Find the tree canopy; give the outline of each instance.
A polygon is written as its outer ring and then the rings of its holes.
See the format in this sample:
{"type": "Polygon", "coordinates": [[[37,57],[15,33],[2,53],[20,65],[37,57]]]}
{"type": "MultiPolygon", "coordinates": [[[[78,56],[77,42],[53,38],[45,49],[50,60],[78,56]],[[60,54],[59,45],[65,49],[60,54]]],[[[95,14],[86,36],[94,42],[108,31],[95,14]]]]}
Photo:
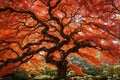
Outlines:
{"type": "Polygon", "coordinates": [[[19,69],[26,68],[30,69],[28,68],[35,66],[40,67],[44,60],[41,58],[44,58],[46,62],[51,64],[57,67],[58,69],[58,75],[61,76],[66,76],[66,72],[69,66],[70,68],[74,70],[76,74],[81,75],[85,75],[87,74],[83,73],[81,68],[71,63],[68,59],[69,57],[74,55],[87,60],[92,64],[97,65],[95,66],[100,66],[103,61],[109,60],[109,64],[116,63],[120,58],[120,0],[0,0],[0,77],[1,77],[6,74],[10,73],[15,70],[16,67],[21,68],[19,69]]]}

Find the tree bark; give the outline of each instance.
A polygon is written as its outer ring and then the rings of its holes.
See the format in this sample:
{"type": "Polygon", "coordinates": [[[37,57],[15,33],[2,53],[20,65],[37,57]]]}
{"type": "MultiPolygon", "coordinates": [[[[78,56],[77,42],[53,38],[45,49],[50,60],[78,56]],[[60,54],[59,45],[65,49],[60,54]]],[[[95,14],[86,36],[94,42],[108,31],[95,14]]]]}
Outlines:
{"type": "Polygon", "coordinates": [[[67,73],[66,75],[67,70],[67,66],[68,62],[67,61],[61,62],[63,61],[60,61],[57,66],[58,70],[57,71],[57,76],[60,78],[65,79],[67,76],[66,77],[67,73]]]}

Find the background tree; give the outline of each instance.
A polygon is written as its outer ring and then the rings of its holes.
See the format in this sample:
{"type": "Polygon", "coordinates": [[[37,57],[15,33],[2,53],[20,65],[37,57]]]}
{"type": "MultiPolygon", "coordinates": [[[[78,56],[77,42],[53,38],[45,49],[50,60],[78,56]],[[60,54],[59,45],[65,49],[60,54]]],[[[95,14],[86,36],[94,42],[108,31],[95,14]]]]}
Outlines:
{"type": "Polygon", "coordinates": [[[0,0],[0,55],[0,67],[1,71],[0,74],[1,76],[11,72],[15,67],[19,67],[20,66],[24,63],[29,65],[33,63],[40,66],[40,63],[44,62],[43,61],[39,56],[43,57],[46,61],[46,63],[50,63],[54,65],[58,68],[58,76],[66,77],[66,72],[68,68],[68,66],[75,70],[75,73],[81,75],[85,75],[80,68],[70,63],[69,62],[68,58],[73,55],[75,55],[83,58],[89,61],[89,62],[98,66],[100,65],[103,60],[109,59],[111,64],[112,63],[117,62],[120,58],[120,4],[120,0],[66,0],[0,0]],[[9,71],[7,73],[7,70],[11,70],[9,71]],[[99,54],[99,58],[97,57],[99,54]]]}

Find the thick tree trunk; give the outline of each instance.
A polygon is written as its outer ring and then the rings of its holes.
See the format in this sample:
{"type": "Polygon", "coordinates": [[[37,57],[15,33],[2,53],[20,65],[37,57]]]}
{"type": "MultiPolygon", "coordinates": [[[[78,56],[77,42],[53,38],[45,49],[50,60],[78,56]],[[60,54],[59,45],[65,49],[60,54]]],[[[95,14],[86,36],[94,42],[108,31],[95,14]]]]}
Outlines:
{"type": "Polygon", "coordinates": [[[68,63],[66,61],[64,62],[59,62],[57,66],[58,70],[57,71],[57,76],[60,78],[65,79],[66,78],[67,66],[68,63]]]}
{"type": "Polygon", "coordinates": [[[66,74],[67,70],[65,67],[59,67],[57,73],[58,76],[64,78],[66,78],[66,74]]]}

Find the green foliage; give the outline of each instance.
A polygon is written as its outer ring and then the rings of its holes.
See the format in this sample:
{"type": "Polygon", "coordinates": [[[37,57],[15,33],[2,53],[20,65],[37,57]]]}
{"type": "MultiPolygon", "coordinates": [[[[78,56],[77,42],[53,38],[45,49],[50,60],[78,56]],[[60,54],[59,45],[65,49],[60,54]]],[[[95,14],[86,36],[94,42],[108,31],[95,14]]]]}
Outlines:
{"type": "Polygon", "coordinates": [[[56,68],[51,67],[51,68],[48,69],[47,66],[49,65],[46,64],[45,63],[41,69],[43,71],[38,73],[41,75],[48,75],[52,76],[56,75],[56,68]]]}
{"type": "Polygon", "coordinates": [[[41,75],[37,76],[33,79],[36,80],[47,80],[52,79],[52,77],[48,75],[41,75]]]}
{"type": "Polygon", "coordinates": [[[76,76],[73,72],[72,70],[68,71],[67,72],[67,76],[70,77],[76,76]]]}
{"type": "Polygon", "coordinates": [[[102,75],[104,75],[108,76],[112,78],[116,78],[120,76],[120,65],[110,65],[108,66],[107,66],[104,68],[103,69],[102,75]]]}
{"type": "MultiPolygon", "coordinates": [[[[94,66],[88,63],[87,61],[77,57],[73,56],[74,57],[70,57],[69,59],[72,63],[77,65],[83,68],[83,71],[89,75],[84,77],[88,79],[89,78],[91,78],[95,80],[107,80],[108,78],[112,78],[118,80],[120,80],[120,65],[119,64],[109,65],[108,63],[104,63],[99,67],[94,66]]],[[[70,74],[69,72],[69,76],[72,75],[74,74],[70,74]]]]}
{"type": "Polygon", "coordinates": [[[78,76],[73,73],[75,72],[71,70],[67,71],[67,77],[66,79],[62,79],[62,77],[56,76],[57,72],[57,69],[53,68],[47,68],[47,65],[45,65],[40,69],[43,70],[36,75],[35,74],[33,78],[32,76],[28,74],[28,71],[24,70],[20,72],[18,71],[20,70],[16,70],[16,71],[12,73],[12,75],[8,77],[4,77],[3,80],[17,80],[15,79],[20,80],[60,80],[58,79],[63,80],[72,80],[70,79],[77,80],[81,80],[79,79],[88,80],[105,80],[109,79],[120,80],[120,65],[107,65],[106,67],[106,64],[101,65],[100,67],[96,67],[87,63],[87,61],[80,59],[78,59],[74,57],[75,58],[71,58],[71,63],[73,60],[73,63],[79,65],[77,66],[83,67],[84,72],[88,74],[88,75],[84,77],[78,76]]]}
{"type": "Polygon", "coordinates": [[[98,67],[94,66],[90,64],[85,60],[77,57],[75,56],[72,57],[68,59],[72,62],[72,63],[77,65],[83,68],[83,72],[87,73],[89,75],[93,75],[94,76],[99,75],[102,71],[102,69],[98,67]]]}
{"type": "Polygon", "coordinates": [[[30,76],[28,75],[27,71],[24,70],[20,72],[16,71],[3,77],[3,80],[17,80],[15,79],[20,80],[30,80],[30,76]]]}

